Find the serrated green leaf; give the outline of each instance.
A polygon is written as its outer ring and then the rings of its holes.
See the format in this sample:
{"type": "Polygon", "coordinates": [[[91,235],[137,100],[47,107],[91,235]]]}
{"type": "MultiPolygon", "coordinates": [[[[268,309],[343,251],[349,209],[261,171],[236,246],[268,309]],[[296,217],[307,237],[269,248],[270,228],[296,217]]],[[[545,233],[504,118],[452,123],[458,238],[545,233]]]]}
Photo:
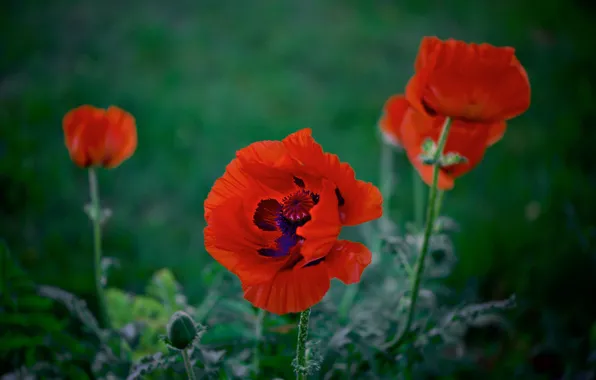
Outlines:
{"type": "Polygon", "coordinates": [[[93,314],[89,309],[85,301],[62,289],[49,286],[38,286],[38,293],[42,296],[52,299],[60,303],[69,310],[69,312],[83,324],[88,330],[94,334],[101,340],[103,335],[96,319],[93,314]]]}

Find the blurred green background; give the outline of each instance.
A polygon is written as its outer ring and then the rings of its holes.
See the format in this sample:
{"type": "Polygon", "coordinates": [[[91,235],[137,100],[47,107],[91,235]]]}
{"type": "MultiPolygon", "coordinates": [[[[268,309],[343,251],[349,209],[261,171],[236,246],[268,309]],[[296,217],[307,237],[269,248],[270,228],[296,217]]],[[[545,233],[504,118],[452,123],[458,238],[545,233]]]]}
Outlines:
{"type": "MultiPolygon", "coordinates": [[[[426,35],[513,46],[532,83],[532,105],[528,112],[512,121],[503,141],[491,148],[479,168],[459,180],[454,191],[447,194],[443,211],[462,225],[456,243],[460,262],[448,283],[456,289],[476,288],[482,299],[498,299],[516,292],[522,305],[515,319],[521,335],[535,344],[574,348],[572,355],[583,352],[595,314],[596,168],[593,147],[596,142],[594,19],[596,7],[587,1],[446,1],[264,0],[251,2],[206,0],[50,1],[4,1],[0,7],[0,234],[37,282],[57,285],[82,296],[93,296],[91,230],[82,206],[88,201],[87,173],[71,164],[63,142],[61,118],[68,110],[81,104],[122,106],[137,118],[139,141],[137,153],[116,170],[99,172],[103,205],[114,210],[104,235],[105,255],[117,258],[122,266],[111,275],[110,283],[135,291],[141,290],[151,274],[162,266],[171,268],[193,301],[204,295],[197,273],[214,261],[203,249],[203,202],[214,180],[221,175],[236,150],[256,140],[277,139],[306,126],[324,147],[352,164],[360,178],[378,182],[380,143],[375,125],[386,97],[401,92],[411,73],[420,39],[426,35]]],[[[398,183],[391,205],[393,218],[402,222],[412,218],[412,172],[404,156],[396,157],[398,183]]]]}

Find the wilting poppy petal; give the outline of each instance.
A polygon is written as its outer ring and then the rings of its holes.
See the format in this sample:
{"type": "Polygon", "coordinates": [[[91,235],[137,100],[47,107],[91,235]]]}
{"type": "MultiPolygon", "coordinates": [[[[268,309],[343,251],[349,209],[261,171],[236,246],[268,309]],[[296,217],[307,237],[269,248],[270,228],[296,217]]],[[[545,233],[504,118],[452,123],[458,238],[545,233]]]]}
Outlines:
{"type": "Polygon", "coordinates": [[[442,41],[435,37],[426,37],[422,40],[415,66],[416,72],[407,85],[406,96],[410,104],[420,112],[427,113],[432,116],[436,115],[479,122],[494,122],[507,120],[519,115],[528,109],[530,102],[530,87],[527,73],[514,55],[515,51],[510,47],[496,47],[485,43],[481,44],[467,43],[451,39],[442,41]]]}
{"type": "Polygon", "coordinates": [[[287,137],[283,141],[291,155],[314,173],[329,178],[338,187],[336,191],[342,224],[347,225],[355,225],[363,223],[379,218],[382,214],[382,196],[378,188],[371,184],[355,179],[355,173],[349,164],[340,162],[339,158],[335,154],[324,153],[321,146],[312,138],[310,129],[304,129],[287,137]]]}
{"type": "Polygon", "coordinates": [[[63,128],[65,136],[65,144],[73,161],[80,167],[101,166],[107,168],[114,168],[130,157],[136,149],[137,143],[137,132],[134,118],[127,112],[117,107],[112,106],[105,110],[88,105],[84,105],[70,111],[63,117],[63,128]]]}
{"type": "Polygon", "coordinates": [[[382,116],[379,122],[380,129],[385,140],[391,144],[398,147],[401,146],[401,134],[400,125],[405,113],[410,106],[409,104],[403,95],[393,95],[385,103],[382,116]]]}
{"type": "Polygon", "coordinates": [[[293,269],[279,271],[272,280],[261,284],[251,285],[243,283],[244,297],[254,305],[275,314],[280,314],[300,312],[320,302],[330,288],[330,278],[324,262],[317,265],[307,266],[295,265],[293,269]]]}
{"type": "Polygon", "coordinates": [[[337,278],[346,284],[350,284],[358,282],[365,268],[371,263],[372,257],[370,250],[367,247],[360,243],[342,240],[338,240],[332,248],[328,255],[324,259],[328,267],[329,275],[333,278],[337,278]]]}

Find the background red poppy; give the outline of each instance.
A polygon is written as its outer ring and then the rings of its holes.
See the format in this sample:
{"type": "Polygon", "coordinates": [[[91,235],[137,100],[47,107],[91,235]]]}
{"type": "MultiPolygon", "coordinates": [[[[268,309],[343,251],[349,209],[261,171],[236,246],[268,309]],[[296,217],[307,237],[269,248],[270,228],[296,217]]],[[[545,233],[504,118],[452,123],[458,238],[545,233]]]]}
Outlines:
{"type": "Polygon", "coordinates": [[[489,123],[508,120],[526,111],[530,104],[530,85],[526,71],[514,55],[515,51],[510,47],[496,47],[487,43],[477,44],[450,39],[442,41],[435,37],[424,37],[421,43],[415,65],[415,74],[408,83],[406,90],[406,96],[411,105],[421,112],[470,121],[489,123]]]}
{"type": "Polygon", "coordinates": [[[91,166],[102,166],[106,168],[113,168],[119,165],[133,154],[137,145],[137,134],[135,120],[129,113],[115,106],[111,106],[106,110],[87,105],[83,105],[68,112],[63,119],[63,126],[65,143],[72,160],[78,165],[85,168],[91,166]]]}

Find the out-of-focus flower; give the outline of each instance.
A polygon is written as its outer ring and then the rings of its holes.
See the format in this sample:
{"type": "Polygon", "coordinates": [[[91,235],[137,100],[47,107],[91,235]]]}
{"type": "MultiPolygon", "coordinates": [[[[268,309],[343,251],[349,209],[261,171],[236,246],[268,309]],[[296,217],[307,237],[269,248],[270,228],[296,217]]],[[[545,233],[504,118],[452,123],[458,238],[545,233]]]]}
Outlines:
{"type": "Polygon", "coordinates": [[[304,129],[290,135],[281,141],[259,141],[238,151],[235,158],[227,167],[223,176],[216,181],[205,202],[205,217],[207,224],[204,233],[206,250],[221,264],[241,279],[245,298],[255,306],[277,314],[303,311],[319,302],[330,288],[330,278],[337,278],[347,284],[357,282],[366,266],[371,262],[371,252],[363,244],[337,239],[343,225],[355,225],[379,218],[382,214],[382,195],[374,185],[358,180],[349,164],[340,162],[336,155],[325,153],[312,137],[310,129],[304,129]]]}
{"type": "Polygon", "coordinates": [[[114,168],[133,155],[137,145],[137,133],[135,119],[131,114],[115,106],[111,106],[107,110],[88,105],[83,105],[68,112],[63,119],[63,127],[65,138],[65,144],[73,161],[79,166],[85,168],[93,166],[101,166],[107,168],[114,168]]]}
{"type": "Polygon", "coordinates": [[[505,121],[521,114],[530,107],[530,86],[527,73],[515,56],[515,50],[510,47],[496,47],[485,43],[481,44],[467,43],[451,39],[442,41],[435,37],[425,37],[421,43],[415,65],[415,74],[406,86],[406,97],[411,106],[419,112],[434,116],[442,116],[478,124],[491,124],[505,121]]]}
{"type": "Polygon", "coordinates": [[[451,127],[443,153],[456,153],[467,158],[466,162],[440,167],[438,188],[445,190],[453,188],[455,179],[471,170],[480,163],[487,148],[501,139],[506,131],[506,121],[526,111],[530,103],[530,86],[526,72],[514,55],[514,49],[509,47],[498,48],[488,44],[469,44],[453,40],[442,41],[434,37],[425,37],[421,44],[415,66],[415,74],[408,83],[405,95],[393,95],[385,104],[380,127],[387,140],[403,147],[411,161],[427,184],[431,185],[433,167],[422,162],[420,158],[423,142],[429,138],[437,142],[447,116],[451,119],[451,127]]]}

